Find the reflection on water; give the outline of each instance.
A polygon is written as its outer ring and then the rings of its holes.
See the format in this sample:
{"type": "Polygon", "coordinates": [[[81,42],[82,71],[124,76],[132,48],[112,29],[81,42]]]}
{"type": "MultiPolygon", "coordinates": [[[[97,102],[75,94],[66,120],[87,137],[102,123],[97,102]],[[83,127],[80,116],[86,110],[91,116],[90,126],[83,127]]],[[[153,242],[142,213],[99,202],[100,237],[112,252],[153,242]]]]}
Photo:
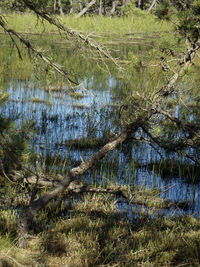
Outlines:
{"type": "MultiPolygon", "coordinates": [[[[38,79],[41,83],[39,87],[28,80],[35,80],[34,73],[34,68],[28,57],[23,62],[27,64],[26,70],[19,68],[20,64],[18,56],[16,51],[10,51],[9,39],[1,38],[1,49],[0,54],[4,60],[4,64],[1,70],[4,75],[5,83],[4,89],[10,93],[10,99],[2,106],[0,106],[0,112],[3,117],[9,117],[14,119],[16,124],[20,126],[26,119],[35,122],[35,130],[36,134],[32,134],[30,140],[30,144],[37,153],[43,156],[51,155],[55,156],[59,154],[63,159],[67,159],[66,172],[68,167],[76,166],[80,161],[80,156],[84,159],[90,156],[93,152],[97,151],[98,147],[94,148],[89,147],[85,148],[68,146],[66,144],[68,140],[92,137],[102,138],[111,132],[118,133],[119,107],[120,101],[125,94],[134,88],[138,89],[149,87],[149,81],[145,73],[141,68],[135,70],[135,75],[130,74],[126,76],[126,84],[122,84],[120,78],[121,72],[114,75],[104,71],[100,71],[95,62],[91,61],[87,58],[81,59],[72,51],[68,48],[60,49],[55,46],[55,50],[52,53],[54,61],[58,62],[68,70],[75,70],[83,84],[94,96],[79,88],[77,92],[81,93],[81,97],[76,98],[65,92],[68,88],[59,81],[59,85],[49,90],[48,85],[41,90],[42,79],[49,79],[52,84],[57,82],[57,77],[52,78],[49,73],[47,78],[43,73],[38,74],[38,79]],[[19,79],[28,81],[26,82],[18,82],[19,79]],[[60,84],[63,85],[60,91],[60,84]],[[12,82],[10,77],[11,72],[12,82]]],[[[148,165],[160,161],[160,156],[154,149],[147,144],[129,142],[117,148],[112,152],[98,165],[96,169],[90,170],[81,178],[86,180],[94,185],[98,184],[105,184],[111,182],[118,182],[121,184],[126,184],[147,186],[149,188],[158,187],[162,190],[161,196],[172,201],[188,201],[190,209],[186,211],[175,209],[168,211],[164,210],[163,213],[171,214],[192,213],[199,216],[200,198],[200,185],[187,182],[185,177],[174,176],[169,178],[162,176],[152,168],[147,168],[148,165]]],[[[138,58],[145,57],[151,47],[141,45],[129,47],[117,47],[116,56],[122,59],[126,59],[133,56],[137,58],[137,54],[140,54],[138,58]]],[[[120,202],[118,205],[119,209],[124,210],[128,208],[126,204],[120,202]]],[[[44,47],[49,49],[50,40],[46,40],[44,47]]],[[[175,115],[180,116],[181,111],[177,108],[175,115]]]]}
{"type": "MultiPolygon", "coordinates": [[[[118,108],[114,106],[113,97],[114,99],[113,89],[116,85],[113,79],[109,78],[109,88],[99,88],[99,90],[92,90],[93,84],[85,82],[84,86],[91,88],[92,96],[83,91],[84,97],[80,99],[75,99],[71,96],[63,91],[56,91],[48,92],[42,89],[37,89],[29,87],[23,83],[19,83],[18,87],[12,88],[12,82],[7,90],[10,94],[10,98],[5,105],[1,107],[1,114],[5,117],[10,117],[14,119],[17,125],[21,125],[24,118],[35,122],[35,127],[37,134],[32,136],[30,143],[36,152],[44,156],[48,154],[57,155],[59,152],[62,158],[69,158],[69,168],[80,162],[80,156],[84,158],[89,156],[98,149],[89,148],[85,149],[74,148],[66,146],[66,141],[72,139],[86,137],[90,134],[100,138],[103,134],[111,129],[114,132],[118,131],[116,121],[118,114],[118,108]]],[[[199,216],[200,198],[200,185],[187,183],[185,178],[174,177],[169,179],[163,179],[153,170],[148,169],[145,165],[159,160],[158,154],[147,144],[136,145],[128,143],[109,154],[102,162],[99,168],[91,170],[82,178],[93,184],[99,183],[105,185],[108,181],[138,185],[147,186],[148,188],[159,187],[163,193],[159,196],[175,201],[188,201],[190,209],[186,211],[178,209],[174,209],[170,211],[161,211],[165,214],[181,214],[192,213],[199,216]],[[141,167],[135,168],[135,162],[139,162],[141,167]]],[[[124,211],[128,208],[126,204],[122,203],[117,206],[124,211]]]]}

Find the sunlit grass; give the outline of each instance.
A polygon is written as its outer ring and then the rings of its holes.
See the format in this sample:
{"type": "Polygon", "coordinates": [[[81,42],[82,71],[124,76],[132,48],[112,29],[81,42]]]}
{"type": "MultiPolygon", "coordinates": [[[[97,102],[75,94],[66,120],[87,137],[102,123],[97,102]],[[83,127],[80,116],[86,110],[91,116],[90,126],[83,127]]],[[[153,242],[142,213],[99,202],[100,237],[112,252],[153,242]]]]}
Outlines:
{"type": "MultiPolygon", "coordinates": [[[[153,15],[147,14],[144,16],[113,17],[95,16],[87,16],[79,18],[72,16],[67,15],[63,17],[57,17],[58,20],[63,23],[66,27],[82,31],[85,33],[97,34],[104,35],[115,34],[119,35],[123,34],[146,33],[150,34],[169,31],[172,29],[170,24],[167,22],[161,22],[153,15]]],[[[46,22],[36,19],[38,18],[31,13],[22,14],[16,13],[6,14],[6,18],[8,22],[9,26],[20,32],[29,33],[34,33],[51,32],[56,30],[55,26],[53,26],[46,22]]]]}
{"type": "MultiPolygon", "coordinates": [[[[74,201],[73,207],[69,205],[65,217],[58,218],[56,214],[56,202],[53,209],[48,206],[47,210],[40,213],[38,218],[40,226],[46,223],[46,227],[37,234],[30,240],[26,249],[19,249],[16,245],[17,240],[13,241],[10,237],[9,226],[9,221],[12,217],[6,216],[8,222],[5,222],[4,233],[1,233],[0,244],[0,263],[15,264],[15,260],[18,264],[23,264],[30,266],[44,263],[48,266],[87,266],[144,266],[148,265],[163,266],[199,266],[200,262],[200,242],[199,219],[191,216],[177,217],[158,217],[153,218],[147,214],[140,214],[132,223],[118,212],[116,205],[115,198],[109,195],[101,195],[84,195],[82,201],[74,201]]],[[[145,198],[146,194],[151,196],[154,192],[146,190],[143,193],[145,198]]],[[[17,230],[17,224],[14,229],[17,230]]]]}

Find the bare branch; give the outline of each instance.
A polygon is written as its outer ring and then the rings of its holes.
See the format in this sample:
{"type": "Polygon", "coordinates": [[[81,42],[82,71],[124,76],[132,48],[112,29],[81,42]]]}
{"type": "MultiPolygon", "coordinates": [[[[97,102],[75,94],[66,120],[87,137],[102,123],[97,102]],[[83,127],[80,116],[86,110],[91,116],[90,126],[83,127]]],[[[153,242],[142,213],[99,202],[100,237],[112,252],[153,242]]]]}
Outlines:
{"type": "Polygon", "coordinates": [[[76,16],[76,18],[78,18],[85,14],[90,7],[96,3],[96,0],[93,0],[89,2],[86,7],[81,10],[76,16]]]}
{"type": "Polygon", "coordinates": [[[186,158],[190,159],[192,161],[197,164],[199,164],[200,162],[200,161],[191,156],[187,153],[184,152],[183,154],[180,150],[180,149],[184,149],[184,148],[188,147],[189,144],[186,142],[182,142],[172,143],[168,144],[165,142],[160,141],[160,140],[152,135],[144,125],[142,128],[145,133],[151,138],[152,142],[153,142],[159,146],[159,147],[163,148],[168,151],[180,154],[186,158]]]}
{"type": "Polygon", "coordinates": [[[20,34],[13,30],[8,28],[4,22],[2,21],[0,21],[0,25],[5,31],[7,33],[11,36],[14,36],[18,38],[23,45],[30,51],[31,51],[44,61],[45,63],[54,69],[59,73],[65,77],[71,86],[72,86],[72,84],[77,85],[79,84],[70,78],[68,73],[61,68],[62,67],[52,61],[51,59],[45,56],[43,52],[37,49],[33,46],[32,45],[29,41],[23,38],[20,34]]]}
{"type": "Polygon", "coordinates": [[[31,10],[37,15],[47,21],[51,24],[54,25],[62,32],[68,37],[69,35],[78,39],[82,41],[90,47],[94,49],[104,56],[109,59],[118,67],[119,67],[118,63],[117,62],[111,55],[108,50],[104,49],[96,42],[92,39],[78,32],[71,29],[66,28],[65,26],[60,23],[56,19],[49,15],[45,12],[39,11],[41,10],[36,9],[33,2],[29,0],[22,0],[27,7],[31,10]]]}
{"type": "Polygon", "coordinates": [[[168,118],[172,121],[176,123],[177,127],[181,128],[182,130],[186,130],[190,132],[194,136],[198,136],[196,137],[200,138],[200,132],[199,134],[200,126],[197,125],[192,123],[185,123],[177,118],[173,116],[169,113],[163,110],[159,110],[158,113],[162,114],[168,118]]]}
{"type": "Polygon", "coordinates": [[[157,112],[157,108],[161,105],[166,97],[174,92],[175,88],[175,84],[178,78],[191,63],[191,61],[194,57],[196,52],[199,48],[199,46],[190,49],[186,52],[185,57],[184,64],[180,66],[179,71],[173,75],[166,85],[161,88],[154,96],[155,102],[149,105],[149,108],[138,118],[128,125],[124,131],[107,144],[101,149],[97,153],[93,154],[90,158],[82,162],[78,167],[74,168],[70,171],[68,176],[64,178],[61,184],[50,190],[45,193],[40,197],[37,200],[33,201],[27,210],[22,219],[20,230],[20,236],[19,245],[25,246],[26,242],[26,238],[28,234],[29,227],[34,217],[40,209],[44,207],[53,199],[57,197],[67,189],[71,182],[75,180],[76,177],[86,172],[96,164],[111,151],[116,148],[119,144],[125,141],[129,136],[137,131],[139,127],[143,127],[150,118],[157,112]]]}

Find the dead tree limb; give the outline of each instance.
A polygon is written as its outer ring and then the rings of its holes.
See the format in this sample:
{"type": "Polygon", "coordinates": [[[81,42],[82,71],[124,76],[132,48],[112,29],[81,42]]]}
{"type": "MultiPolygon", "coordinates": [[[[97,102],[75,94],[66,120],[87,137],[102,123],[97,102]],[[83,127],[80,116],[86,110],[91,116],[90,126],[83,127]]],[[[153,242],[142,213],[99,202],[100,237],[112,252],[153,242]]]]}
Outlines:
{"type": "Polygon", "coordinates": [[[1,20],[0,21],[0,25],[4,30],[7,33],[12,36],[13,36],[17,37],[20,41],[28,50],[32,52],[37,56],[42,59],[45,63],[54,69],[59,73],[64,76],[71,86],[73,84],[77,86],[78,84],[77,82],[71,79],[69,73],[68,73],[62,69],[62,67],[54,62],[49,58],[45,56],[43,52],[41,50],[37,49],[27,40],[22,37],[22,35],[21,35],[12,29],[9,29],[5,23],[1,20]]]}
{"type": "Polygon", "coordinates": [[[81,10],[76,16],[76,18],[78,18],[82,16],[88,11],[90,7],[94,5],[96,2],[96,0],[93,0],[89,2],[86,7],[81,10]]]}
{"type": "Polygon", "coordinates": [[[94,154],[87,160],[82,162],[78,167],[74,168],[70,171],[68,176],[64,178],[61,184],[43,194],[42,196],[32,202],[25,212],[21,222],[19,234],[19,245],[24,246],[26,243],[30,226],[34,217],[40,209],[44,208],[50,201],[56,198],[66,190],[72,181],[74,181],[76,177],[84,173],[90,169],[96,164],[104,157],[110,152],[115,149],[118,145],[125,141],[130,135],[136,132],[139,128],[144,126],[147,121],[157,112],[157,108],[162,104],[166,97],[174,92],[175,88],[175,84],[180,76],[184,71],[191,63],[194,57],[196,52],[199,48],[200,44],[189,49],[186,53],[184,57],[184,64],[180,66],[178,71],[173,75],[166,85],[161,88],[154,96],[154,102],[150,104],[148,109],[138,118],[127,126],[126,129],[113,140],[106,144],[104,147],[94,154]]]}
{"type": "MultiPolygon", "coordinates": [[[[143,126],[142,128],[145,133],[150,137],[150,140],[148,140],[149,143],[154,142],[152,143],[159,145],[157,146],[164,149],[164,150],[176,153],[178,153],[179,156],[180,154],[180,150],[192,145],[190,143],[194,141],[187,140],[184,142],[180,141],[175,143],[166,144],[166,142],[164,141],[160,141],[159,138],[154,137],[148,130],[147,128],[143,126]]],[[[187,153],[184,152],[182,155],[186,158],[190,159],[193,162],[198,165],[200,164],[200,161],[191,156],[187,153]]],[[[146,139],[141,138],[141,142],[142,141],[146,139]]]]}
{"type": "Polygon", "coordinates": [[[191,123],[186,123],[182,121],[174,116],[173,117],[170,113],[163,110],[159,110],[159,113],[165,116],[170,120],[173,122],[175,122],[176,125],[183,130],[190,132],[191,134],[199,138],[200,140],[200,127],[199,125],[195,125],[191,123]]]}
{"type": "Polygon", "coordinates": [[[156,6],[157,2],[157,0],[153,0],[147,11],[149,13],[151,13],[151,10],[156,6]]]}
{"type": "Polygon", "coordinates": [[[118,67],[119,67],[117,60],[112,57],[108,50],[107,50],[100,45],[92,39],[78,32],[71,29],[69,29],[60,23],[53,17],[49,15],[45,12],[43,12],[37,9],[36,8],[33,2],[29,0],[22,0],[25,5],[31,10],[39,17],[47,21],[51,24],[57,27],[57,29],[64,33],[68,39],[68,36],[71,36],[76,38],[80,40],[86,44],[93,49],[99,52],[99,54],[109,59],[118,67]]]}

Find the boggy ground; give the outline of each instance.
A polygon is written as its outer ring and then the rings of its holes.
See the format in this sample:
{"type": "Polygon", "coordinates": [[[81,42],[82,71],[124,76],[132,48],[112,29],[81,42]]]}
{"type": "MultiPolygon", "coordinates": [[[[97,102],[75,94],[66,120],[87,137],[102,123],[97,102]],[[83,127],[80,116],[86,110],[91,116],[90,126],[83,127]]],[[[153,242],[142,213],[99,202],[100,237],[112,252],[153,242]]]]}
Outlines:
{"type": "MultiPolygon", "coordinates": [[[[81,200],[73,201],[73,206],[69,200],[67,208],[63,201],[55,202],[51,206],[40,212],[31,232],[32,236],[26,249],[17,248],[17,216],[9,210],[5,210],[5,204],[0,211],[0,266],[105,266],[200,266],[200,244],[199,219],[192,216],[172,217],[151,216],[154,210],[160,208],[171,208],[171,203],[161,201],[156,192],[145,191],[142,196],[137,192],[134,196],[135,203],[141,207],[139,214],[132,211],[132,218],[137,218],[130,221],[126,214],[121,214],[117,209],[115,196],[106,195],[85,195],[81,200]]],[[[155,30],[165,32],[166,43],[162,40],[166,47],[172,42],[169,25],[163,28],[153,18],[151,26],[147,28],[144,17],[132,19],[128,18],[116,19],[107,18],[97,25],[96,18],[85,18],[77,20],[67,17],[66,24],[71,27],[86,32],[92,32],[95,28],[95,33],[100,35],[106,27],[110,40],[111,34],[119,34],[128,36],[142,32],[152,34],[155,30]],[[139,22],[142,22],[141,27],[137,27],[139,22]],[[150,29],[150,33],[143,30],[150,29]]],[[[35,19],[29,15],[21,16],[14,15],[9,17],[10,25],[15,25],[15,29],[21,32],[32,33],[43,31],[44,27],[35,27],[35,19]]],[[[12,73],[16,73],[16,79],[29,80],[32,72],[30,61],[27,55],[23,60],[27,62],[22,72],[17,63],[12,65],[12,73]]],[[[9,61],[6,65],[2,65],[2,74],[6,76],[9,71],[9,61]]],[[[52,33],[55,29],[46,27],[46,31],[52,33]]],[[[129,57],[134,59],[134,54],[129,54],[129,57]]],[[[34,103],[40,99],[32,99],[34,103]]],[[[5,200],[5,193],[1,194],[5,200]]],[[[16,61],[19,60],[16,53],[16,61]]],[[[148,18],[148,26],[150,25],[148,18]]]]}
{"type": "MultiPolygon", "coordinates": [[[[146,190],[137,194],[136,197],[143,195],[148,203],[149,211],[145,212],[147,206],[142,206],[139,215],[135,216],[135,209],[132,210],[132,215],[134,219],[130,222],[129,218],[121,214],[117,209],[115,197],[108,194],[85,194],[81,199],[67,202],[54,202],[53,205],[40,213],[31,232],[32,236],[29,241],[27,249],[22,249],[17,247],[17,217],[10,211],[0,211],[0,266],[67,266],[71,267],[90,266],[199,266],[200,262],[200,240],[199,219],[192,216],[172,217],[156,216],[152,216],[153,212],[158,208],[157,204],[155,206],[151,203],[152,197],[156,192],[152,190],[146,190]]],[[[158,203],[159,198],[155,196],[156,198],[158,203]]]]}

